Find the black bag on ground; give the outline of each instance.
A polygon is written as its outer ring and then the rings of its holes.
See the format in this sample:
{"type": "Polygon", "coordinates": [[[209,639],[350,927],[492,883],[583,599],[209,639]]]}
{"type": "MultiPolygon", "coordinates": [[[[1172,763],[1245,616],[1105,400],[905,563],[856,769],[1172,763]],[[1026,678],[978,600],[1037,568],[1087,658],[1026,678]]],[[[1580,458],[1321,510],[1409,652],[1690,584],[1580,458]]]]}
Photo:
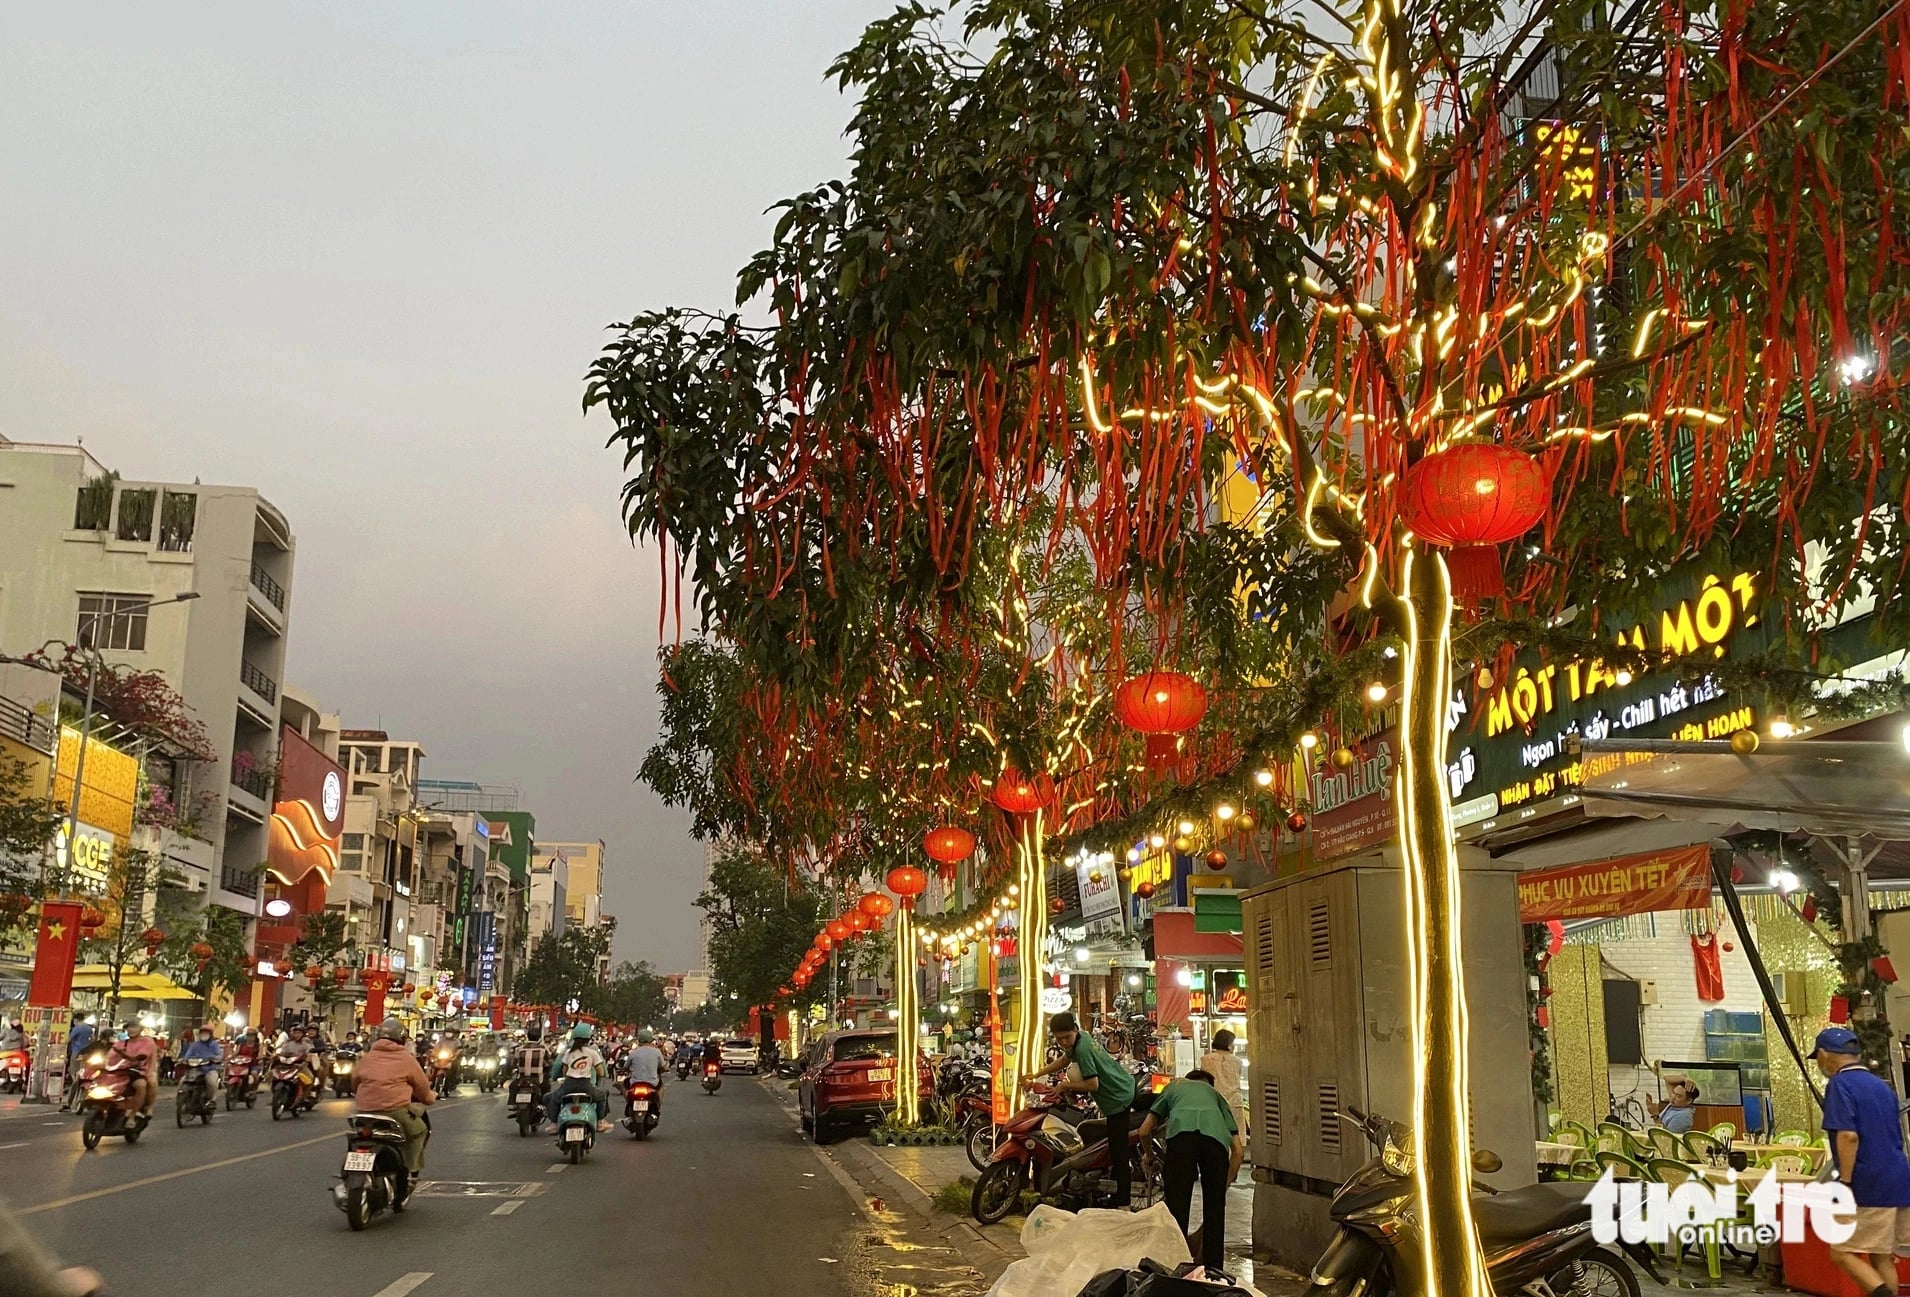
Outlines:
{"type": "Polygon", "coordinates": [[[1099,1274],[1082,1289],[1078,1297],[1249,1297],[1245,1290],[1233,1285],[1208,1282],[1182,1277],[1183,1273],[1199,1268],[1196,1262],[1183,1263],[1178,1272],[1171,1270],[1150,1258],[1132,1270],[1111,1270],[1099,1274]]]}

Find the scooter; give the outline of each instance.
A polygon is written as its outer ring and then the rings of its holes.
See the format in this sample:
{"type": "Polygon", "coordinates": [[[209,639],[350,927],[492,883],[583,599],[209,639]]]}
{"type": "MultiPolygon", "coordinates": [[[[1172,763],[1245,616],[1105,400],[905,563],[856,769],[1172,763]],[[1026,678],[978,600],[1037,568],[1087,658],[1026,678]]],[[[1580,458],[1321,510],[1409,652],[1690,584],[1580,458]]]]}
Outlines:
{"type": "Polygon", "coordinates": [[[387,1210],[401,1212],[412,1188],[404,1163],[405,1134],[402,1126],[393,1117],[375,1113],[359,1113],[349,1119],[350,1131],[339,1184],[333,1187],[334,1203],[344,1212],[353,1231],[364,1230],[372,1217],[387,1210]]]}
{"type": "Polygon", "coordinates": [[[25,1094],[28,1087],[30,1057],[27,1048],[0,1051],[0,1093],[14,1092],[25,1094]]]}
{"type": "Polygon", "coordinates": [[[433,1090],[441,1097],[448,1097],[454,1093],[459,1082],[457,1052],[448,1048],[440,1047],[433,1052],[430,1080],[433,1090]]]}
{"type": "Polygon", "coordinates": [[[333,1054],[330,1064],[330,1081],[334,1095],[341,1098],[351,1096],[355,1090],[355,1065],[360,1053],[358,1049],[342,1046],[333,1054]]]}
{"type": "Polygon", "coordinates": [[[259,1069],[256,1060],[243,1057],[236,1057],[227,1060],[224,1066],[225,1093],[224,1106],[228,1112],[232,1111],[241,1102],[249,1109],[255,1106],[258,1092],[259,1069]]]}
{"type": "MultiPolygon", "coordinates": [[[[1596,1243],[1584,1197],[1590,1185],[1552,1182],[1499,1193],[1481,1184],[1471,1204],[1492,1288],[1503,1297],[1592,1297],[1597,1294],[1639,1297],[1639,1284],[1627,1261],[1596,1243]]],[[[1350,1297],[1354,1294],[1384,1295],[1398,1291],[1401,1278],[1418,1270],[1419,1223],[1412,1208],[1414,1159],[1407,1127],[1349,1106],[1333,1116],[1358,1128],[1376,1152],[1339,1190],[1328,1211],[1339,1230],[1311,1271],[1310,1297],[1350,1297]]],[[[1644,1244],[1622,1244],[1623,1250],[1660,1282],[1655,1257],[1644,1244]]],[[[1486,1149],[1473,1153],[1474,1168],[1488,1174],[1503,1167],[1502,1160],[1486,1149]]]]}
{"type": "Polygon", "coordinates": [[[104,1070],[108,1056],[108,1048],[103,1044],[92,1046],[74,1063],[74,1073],[65,1084],[61,1107],[63,1111],[71,1111],[83,1100],[93,1081],[104,1070]]]}
{"type": "MultiPolygon", "coordinates": [[[[1018,1204],[1024,1188],[1032,1187],[1038,1195],[1070,1210],[1111,1205],[1117,1193],[1104,1119],[1049,1101],[1037,1101],[1004,1124],[990,1163],[977,1180],[971,1195],[971,1215],[983,1225],[1003,1220],[1018,1204]]],[[[1131,1192],[1151,1202],[1159,1197],[1159,1140],[1153,1140],[1156,1156],[1146,1157],[1138,1139],[1129,1140],[1131,1192]]]]}
{"type": "Polygon", "coordinates": [[[499,1061],[495,1055],[479,1055],[473,1065],[481,1093],[491,1093],[496,1089],[499,1082],[499,1061]]]}
{"type": "Polygon", "coordinates": [[[687,1080],[694,1066],[693,1062],[687,1055],[687,1051],[683,1051],[676,1064],[676,1070],[680,1080],[687,1080]]]}
{"type": "Polygon", "coordinates": [[[219,1064],[215,1062],[182,1063],[179,1082],[175,1095],[175,1109],[176,1127],[183,1129],[190,1119],[198,1118],[203,1125],[210,1125],[216,1106],[213,1095],[219,1064]]]}
{"type": "Polygon", "coordinates": [[[549,1089],[542,1077],[519,1075],[510,1084],[508,1113],[518,1126],[521,1138],[527,1136],[545,1120],[544,1101],[549,1089]]]}
{"type": "Polygon", "coordinates": [[[94,1151],[106,1136],[123,1136],[128,1145],[135,1144],[149,1123],[149,1117],[138,1112],[133,1098],[132,1083],[136,1075],[129,1067],[122,1065],[101,1070],[88,1085],[80,1105],[84,1115],[82,1138],[84,1149],[94,1151]]]}
{"type": "Polygon", "coordinates": [[[579,1164],[593,1146],[598,1122],[596,1104],[590,1095],[573,1093],[565,1096],[559,1107],[556,1126],[558,1148],[571,1164],[579,1164]]]}
{"type": "Polygon", "coordinates": [[[625,1128],[638,1140],[643,1140],[660,1121],[659,1093],[657,1087],[647,1082],[630,1082],[626,1092],[626,1115],[624,1119],[625,1128]]]}
{"type": "Polygon", "coordinates": [[[304,1060],[296,1056],[281,1055],[274,1059],[271,1070],[271,1120],[278,1121],[283,1112],[294,1118],[316,1106],[315,1080],[307,1070],[304,1060]]]}
{"type": "Polygon", "coordinates": [[[704,1065],[703,1072],[702,1087],[706,1093],[712,1095],[720,1089],[722,1082],[722,1072],[720,1064],[713,1061],[704,1065]]]}

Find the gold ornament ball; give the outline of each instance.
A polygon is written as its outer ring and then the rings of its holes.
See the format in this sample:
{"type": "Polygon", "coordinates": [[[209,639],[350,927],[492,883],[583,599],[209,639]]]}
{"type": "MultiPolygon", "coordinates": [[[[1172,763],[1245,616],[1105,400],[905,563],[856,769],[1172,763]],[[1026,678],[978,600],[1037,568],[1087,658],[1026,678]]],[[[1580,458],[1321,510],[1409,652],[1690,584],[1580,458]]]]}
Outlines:
{"type": "Polygon", "coordinates": [[[1730,745],[1733,751],[1741,755],[1749,755],[1756,752],[1760,746],[1760,738],[1754,731],[1747,729],[1742,729],[1733,733],[1730,739],[1730,745]]]}
{"type": "Polygon", "coordinates": [[[1193,849],[1193,844],[1191,839],[1185,836],[1175,837],[1172,845],[1176,852],[1184,854],[1189,852],[1193,849]]]}
{"type": "Polygon", "coordinates": [[[1257,820],[1252,812],[1243,810],[1234,821],[1235,827],[1242,832],[1247,832],[1256,828],[1257,820]]]}
{"type": "Polygon", "coordinates": [[[1357,758],[1355,754],[1350,748],[1340,747],[1333,751],[1330,758],[1333,765],[1340,769],[1350,769],[1356,764],[1357,758]]]}

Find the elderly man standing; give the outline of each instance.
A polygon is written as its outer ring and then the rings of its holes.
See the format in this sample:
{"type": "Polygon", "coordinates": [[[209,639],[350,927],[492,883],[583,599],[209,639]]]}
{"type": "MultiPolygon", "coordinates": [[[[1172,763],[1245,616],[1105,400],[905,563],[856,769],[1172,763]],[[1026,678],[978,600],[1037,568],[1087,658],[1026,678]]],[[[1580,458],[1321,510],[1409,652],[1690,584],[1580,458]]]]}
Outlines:
{"type": "Polygon", "coordinates": [[[1857,1225],[1849,1240],[1831,1247],[1832,1260],[1871,1297],[1896,1297],[1895,1252],[1910,1249],[1910,1160],[1906,1160],[1895,1094],[1889,1084],[1862,1066],[1860,1041],[1850,1030],[1833,1026],[1818,1033],[1812,1055],[1826,1078],[1822,1125],[1831,1138],[1831,1152],[1839,1178],[1850,1189],[1857,1204],[1857,1225]]]}

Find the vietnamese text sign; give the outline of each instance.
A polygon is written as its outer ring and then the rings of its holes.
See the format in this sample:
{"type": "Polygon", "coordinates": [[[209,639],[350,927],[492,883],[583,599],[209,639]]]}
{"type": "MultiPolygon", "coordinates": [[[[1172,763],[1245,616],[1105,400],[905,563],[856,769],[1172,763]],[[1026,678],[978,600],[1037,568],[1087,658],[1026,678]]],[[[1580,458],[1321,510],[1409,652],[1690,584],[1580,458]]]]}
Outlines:
{"type": "Polygon", "coordinates": [[[1077,862],[1076,869],[1082,919],[1088,920],[1118,915],[1121,908],[1119,888],[1112,865],[1105,860],[1091,857],[1077,862]]]}
{"type": "Polygon", "coordinates": [[[1703,843],[1582,864],[1522,873],[1518,885],[1521,922],[1529,924],[1557,920],[1615,917],[1651,911],[1702,908],[1711,904],[1710,846],[1703,843]]]}

